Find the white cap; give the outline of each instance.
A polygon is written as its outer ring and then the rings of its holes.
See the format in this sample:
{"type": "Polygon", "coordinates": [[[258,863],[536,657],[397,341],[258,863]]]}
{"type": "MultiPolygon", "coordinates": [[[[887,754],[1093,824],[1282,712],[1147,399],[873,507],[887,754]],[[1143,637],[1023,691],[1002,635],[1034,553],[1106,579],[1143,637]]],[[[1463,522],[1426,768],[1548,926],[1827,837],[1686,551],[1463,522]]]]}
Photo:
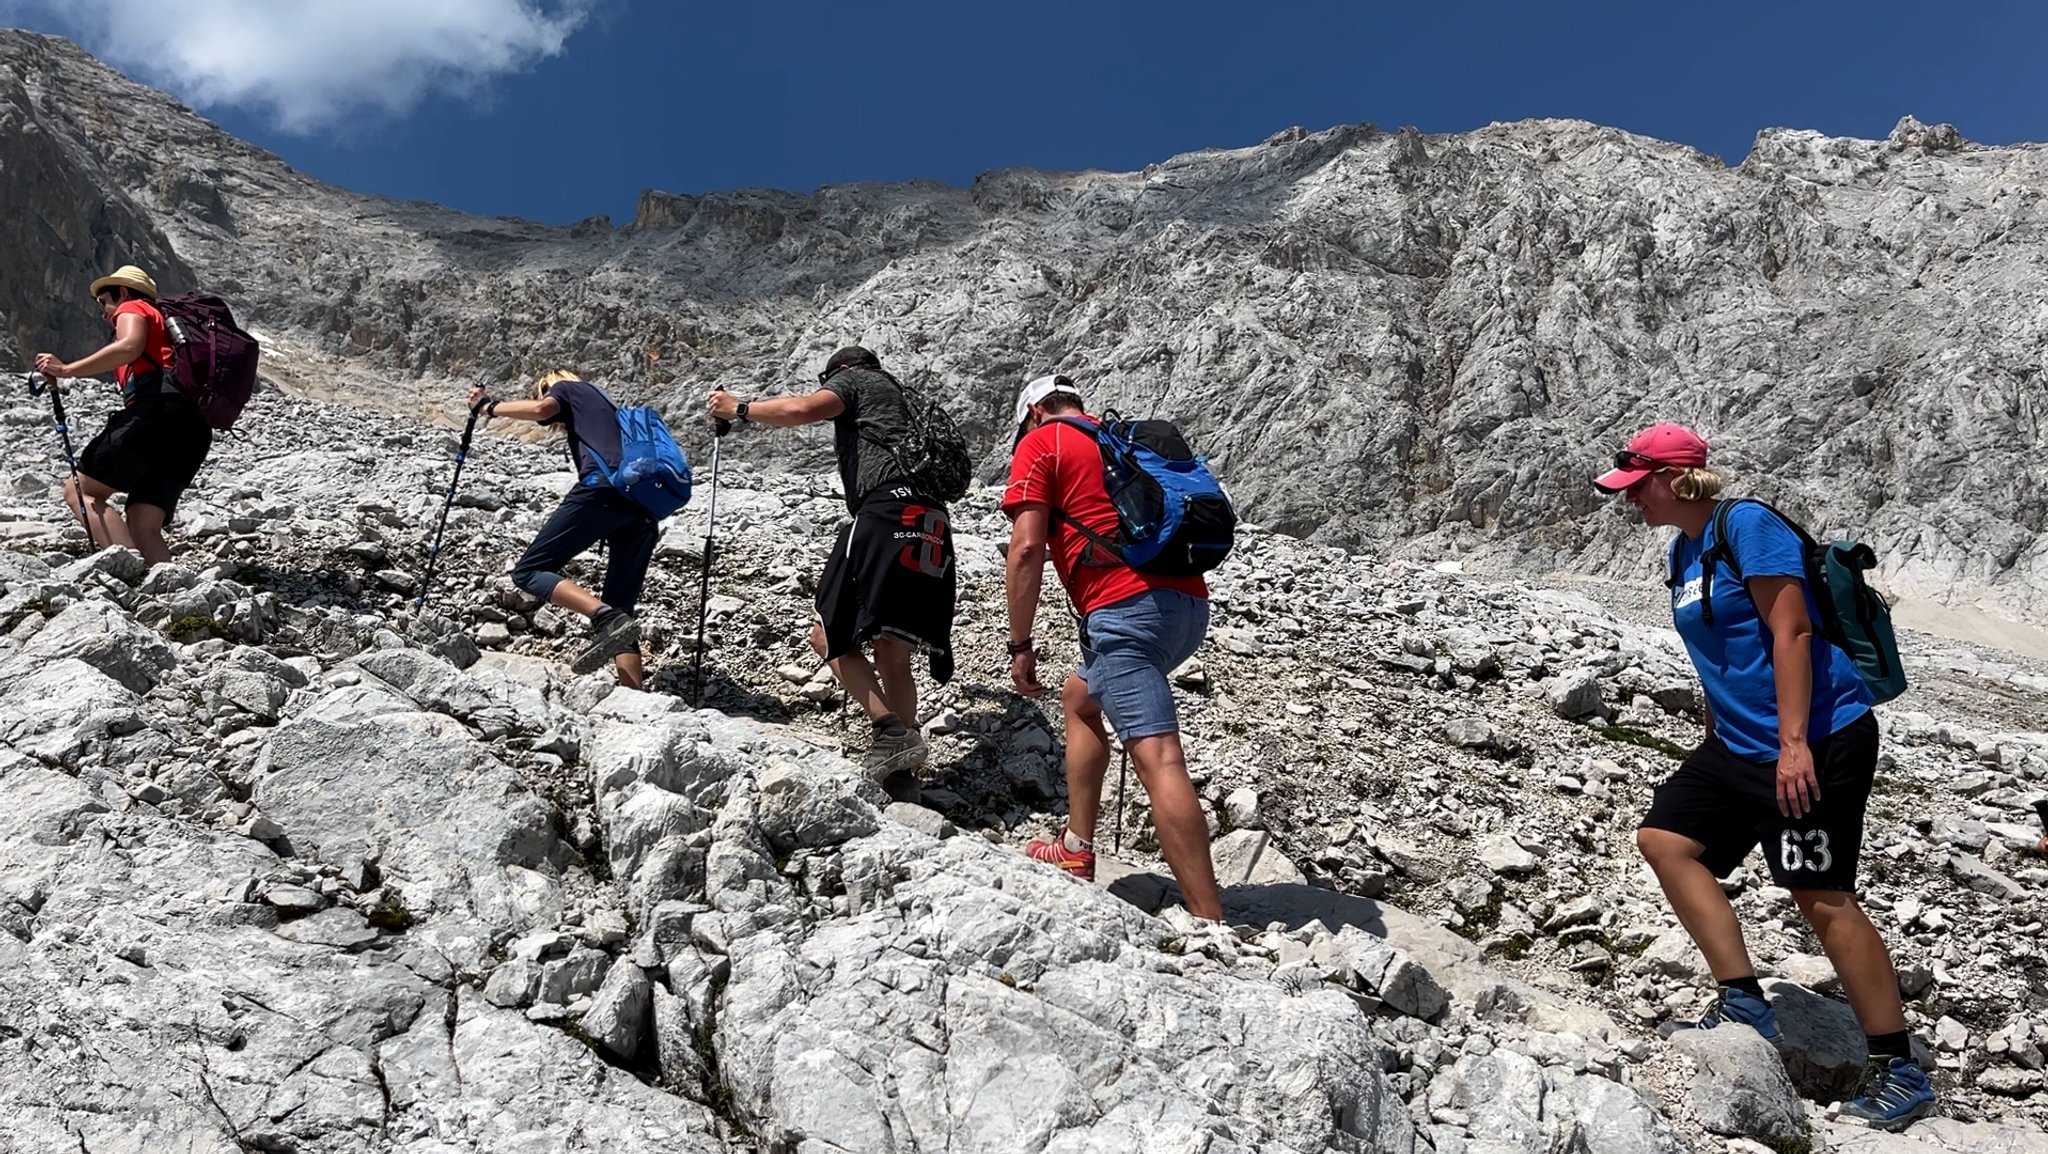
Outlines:
{"type": "Polygon", "coordinates": [[[1049,374],[1029,381],[1020,392],[1015,408],[1014,418],[1018,439],[1024,434],[1024,423],[1028,419],[1031,406],[1042,402],[1048,397],[1056,393],[1065,393],[1080,399],[1081,394],[1071,378],[1063,374],[1049,374]]]}

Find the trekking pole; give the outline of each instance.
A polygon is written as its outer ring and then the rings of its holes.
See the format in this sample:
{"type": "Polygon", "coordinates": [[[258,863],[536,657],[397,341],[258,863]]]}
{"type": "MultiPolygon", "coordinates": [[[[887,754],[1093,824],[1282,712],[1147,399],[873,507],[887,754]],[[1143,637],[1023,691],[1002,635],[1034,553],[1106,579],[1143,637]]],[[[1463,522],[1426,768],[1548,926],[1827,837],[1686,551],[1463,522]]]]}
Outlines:
{"type": "Polygon", "coordinates": [[[81,524],[85,529],[90,544],[97,550],[97,541],[91,527],[84,493],[78,482],[79,477],[72,445],[69,438],[67,419],[61,398],[61,390],[57,382],[45,377],[41,372],[30,372],[27,376],[27,389],[31,398],[37,397],[47,387],[53,408],[53,421],[70,473],[72,491],[77,497],[81,524]]]}
{"type": "Polygon", "coordinates": [[[460,475],[470,449],[473,433],[487,400],[471,408],[455,457],[455,466],[437,522],[418,596],[415,603],[415,614],[423,608],[432,580],[441,548],[446,522],[456,494],[460,475]]]}
{"type": "Polygon", "coordinates": [[[1127,781],[1129,766],[1129,751],[1127,745],[1120,745],[1121,762],[1116,807],[1116,818],[1113,839],[1113,855],[1121,856],[1121,841],[1123,830],[1125,785],[1127,781]]]}
{"type": "Polygon", "coordinates": [[[714,423],[714,438],[712,452],[712,477],[703,550],[702,575],[700,585],[700,608],[692,682],[692,702],[695,707],[702,707],[702,672],[705,643],[705,631],[708,612],[708,594],[715,539],[715,519],[722,440],[731,430],[731,421],[719,419],[714,423]]]}

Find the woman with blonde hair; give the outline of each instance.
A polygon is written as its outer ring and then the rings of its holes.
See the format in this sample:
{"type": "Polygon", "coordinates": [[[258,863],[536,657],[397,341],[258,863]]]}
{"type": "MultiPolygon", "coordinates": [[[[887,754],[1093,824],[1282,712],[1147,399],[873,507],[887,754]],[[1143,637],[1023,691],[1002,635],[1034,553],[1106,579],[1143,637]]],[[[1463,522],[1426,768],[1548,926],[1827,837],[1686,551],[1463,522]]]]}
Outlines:
{"type": "Polygon", "coordinates": [[[1624,497],[1648,525],[1676,527],[1668,568],[1674,622],[1703,684],[1706,734],[1700,745],[1656,790],[1638,833],[1637,845],[1719,984],[1715,1002],[1696,1022],[1667,1023],[1667,1029],[1743,1023],[1774,1042],[1780,1035],[1775,1012],[1764,995],[1733,907],[1718,882],[1761,844],[1772,878],[1789,892],[1824,947],[1866,1035],[1870,1058],[1863,1084],[1841,1114],[1872,1127],[1898,1131],[1933,1110],[1937,1095],[1914,1056],[1890,953],[1854,894],[1866,809],[1877,763],[1879,733],[1869,692],[1851,659],[1816,629],[1819,609],[1807,584],[1803,541],[1795,529],[1760,502],[1734,501],[1721,519],[1728,541],[1714,540],[1723,479],[1708,467],[1708,444],[1697,432],[1676,424],[1659,424],[1637,433],[1594,484],[1624,497]]]}
{"type": "Polygon", "coordinates": [[[656,521],[640,506],[604,480],[602,464],[615,471],[621,466],[622,440],[615,406],[602,392],[568,369],[555,369],[538,377],[531,400],[497,400],[478,387],[468,395],[471,409],[481,406],[486,416],[526,420],[546,426],[560,425],[568,435],[571,456],[581,476],[513,568],[513,580],[522,590],[551,604],[589,617],[592,631],[590,644],[571,664],[578,674],[593,672],[611,658],[621,683],[636,690],[644,684],[638,624],[633,615],[659,533],[656,521]],[[600,598],[559,572],[571,559],[602,540],[610,551],[600,598]]]}

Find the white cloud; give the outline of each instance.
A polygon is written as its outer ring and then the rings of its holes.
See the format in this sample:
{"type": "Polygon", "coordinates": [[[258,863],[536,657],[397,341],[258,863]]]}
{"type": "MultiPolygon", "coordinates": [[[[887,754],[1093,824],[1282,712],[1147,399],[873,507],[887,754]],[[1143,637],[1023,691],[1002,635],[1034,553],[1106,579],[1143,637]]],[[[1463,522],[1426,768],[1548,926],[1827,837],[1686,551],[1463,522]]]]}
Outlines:
{"type": "Polygon", "coordinates": [[[433,90],[479,95],[490,81],[558,54],[597,0],[181,0],[0,0],[0,17],[36,11],[98,57],[199,107],[230,105],[260,113],[288,132],[308,134],[344,125],[366,113],[400,117],[433,90]]]}

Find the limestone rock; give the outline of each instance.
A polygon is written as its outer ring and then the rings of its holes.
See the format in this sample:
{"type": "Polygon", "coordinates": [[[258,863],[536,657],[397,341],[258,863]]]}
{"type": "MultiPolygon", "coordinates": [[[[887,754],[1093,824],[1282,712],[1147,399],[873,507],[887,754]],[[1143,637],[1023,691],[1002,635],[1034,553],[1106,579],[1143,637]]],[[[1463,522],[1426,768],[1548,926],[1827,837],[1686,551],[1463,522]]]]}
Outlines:
{"type": "Polygon", "coordinates": [[[1745,1027],[1682,1031],[1671,1040],[1674,1049],[1693,1058],[1699,1067],[1691,1088],[1691,1104],[1697,1117],[1712,1132],[1725,1135],[1757,1137],[1781,1145],[1803,1139],[1807,1128],[1805,1111],[1775,1047],[1755,1032],[1745,1027]]]}

